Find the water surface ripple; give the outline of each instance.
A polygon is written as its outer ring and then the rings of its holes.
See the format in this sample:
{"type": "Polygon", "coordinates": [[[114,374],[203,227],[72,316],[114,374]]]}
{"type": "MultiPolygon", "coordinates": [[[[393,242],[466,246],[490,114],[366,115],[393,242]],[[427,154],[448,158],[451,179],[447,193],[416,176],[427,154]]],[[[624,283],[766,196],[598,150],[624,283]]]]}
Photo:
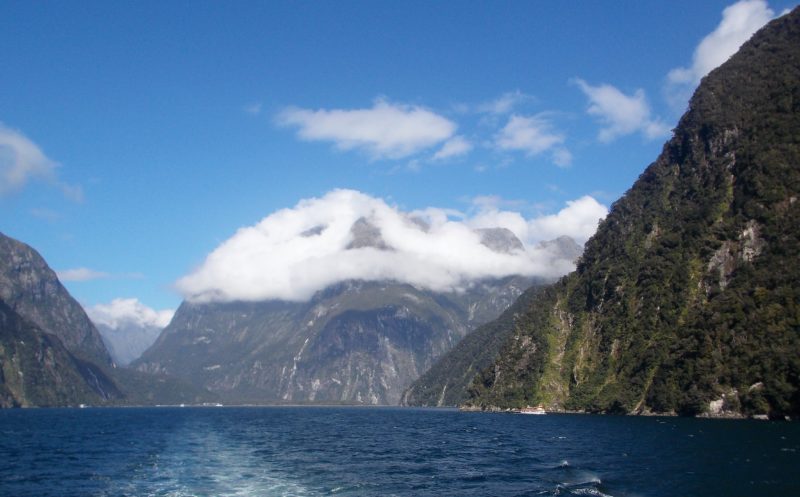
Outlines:
{"type": "Polygon", "coordinates": [[[50,409],[0,410],[0,496],[31,496],[253,496],[557,496],[800,496],[800,425],[794,423],[666,418],[563,415],[531,416],[473,413],[428,409],[319,407],[50,409]]]}

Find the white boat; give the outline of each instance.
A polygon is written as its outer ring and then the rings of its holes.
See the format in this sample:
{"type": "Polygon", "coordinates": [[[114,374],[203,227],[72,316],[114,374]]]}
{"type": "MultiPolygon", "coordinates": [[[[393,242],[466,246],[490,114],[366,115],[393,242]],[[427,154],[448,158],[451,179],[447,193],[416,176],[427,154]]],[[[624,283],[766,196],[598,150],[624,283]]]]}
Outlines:
{"type": "Polygon", "coordinates": [[[542,405],[538,405],[534,407],[530,407],[530,406],[520,409],[519,414],[537,415],[543,415],[547,413],[542,405]]]}

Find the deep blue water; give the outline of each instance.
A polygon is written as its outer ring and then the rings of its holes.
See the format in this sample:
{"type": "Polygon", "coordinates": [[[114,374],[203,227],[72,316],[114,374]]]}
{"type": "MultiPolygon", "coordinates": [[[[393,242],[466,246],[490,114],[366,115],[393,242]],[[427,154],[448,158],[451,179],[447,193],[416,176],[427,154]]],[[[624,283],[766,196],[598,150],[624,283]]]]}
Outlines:
{"type": "Polygon", "coordinates": [[[530,416],[400,408],[222,408],[36,409],[0,411],[0,496],[314,496],[318,495],[481,496],[590,495],[639,496],[800,496],[800,427],[799,423],[573,415],[530,416]]]}

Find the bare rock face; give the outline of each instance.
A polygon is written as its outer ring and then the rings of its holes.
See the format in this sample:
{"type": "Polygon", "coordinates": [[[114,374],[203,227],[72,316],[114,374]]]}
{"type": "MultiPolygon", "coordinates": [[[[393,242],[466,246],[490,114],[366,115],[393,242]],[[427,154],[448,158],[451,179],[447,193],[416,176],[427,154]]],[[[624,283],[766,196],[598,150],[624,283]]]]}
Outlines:
{"type": "Polygon", "coordinates": [[[351,228],[352,241],[348,244],[347,249],[355,249],[369,247],[381,250],[390,250],[390,248],[383,239],[380,229],[368,220],[362,217],[355,222],[351,228]]]}
{"type": "Polygon", "coordinates": [[[484,228],[475,230],[481,237],[481,243],[496,252],[510,254],[515,252],[525,250],[522,242],[509,230],[505,228],[484,228]]]}
{"type": "Polygon", "coordinates": [[[0,298],[15,312],[46,332],[55,335],[71,353],[104,364],[110,364],[111,360],[100,335],[80,305],[67,291],[60,282],[54,272],[33,248],[0,233],[0,298]]]}

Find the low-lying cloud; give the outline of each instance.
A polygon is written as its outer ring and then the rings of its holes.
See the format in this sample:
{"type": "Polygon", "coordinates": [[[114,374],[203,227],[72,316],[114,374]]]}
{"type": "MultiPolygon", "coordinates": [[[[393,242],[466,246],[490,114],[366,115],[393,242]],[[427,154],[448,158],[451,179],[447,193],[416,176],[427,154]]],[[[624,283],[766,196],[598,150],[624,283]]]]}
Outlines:
{"type": "Polygon", "coordinates": [[[137,298],[118,298],[107,304],[99,304],[86,308],[87,313],[95,324],[103,325],[115,330],[132,326],[137,327],[146,327],[163,328],[168,325],[174,314],[174,309],[155,310],[143,304],[137,298]]]}
{"type": "Polygon", "coordinates": [[[548,248],[536,246],[540,242],[567,234],[581,244],[595,232],[598,221],[606,215],[607,208],[588,196],[571,202],[557,214],[527,219],[518,213],[487,206],[471,217],[456,211],[434,208],[406,212],[379,199],[353,190],[334,190],[322,197],[302,200],[293,208],[279,210],[253,226],[242,228],[210,254],[198,268],[176,282],[177,289],[190,301],[199,302],[245,300],[254,301],[274,299],[305,302],[318,291],[338,282],[349,280],[383,281],[392,280],[436,291],[459,290],[475,280],[512,275],[555,277],[573,270],[574,263],[548,248]],[[508,250],[493,250],[483,243],[481,228],[506,228],[525,245],[521,250],[511,243],[508,250]]]}

